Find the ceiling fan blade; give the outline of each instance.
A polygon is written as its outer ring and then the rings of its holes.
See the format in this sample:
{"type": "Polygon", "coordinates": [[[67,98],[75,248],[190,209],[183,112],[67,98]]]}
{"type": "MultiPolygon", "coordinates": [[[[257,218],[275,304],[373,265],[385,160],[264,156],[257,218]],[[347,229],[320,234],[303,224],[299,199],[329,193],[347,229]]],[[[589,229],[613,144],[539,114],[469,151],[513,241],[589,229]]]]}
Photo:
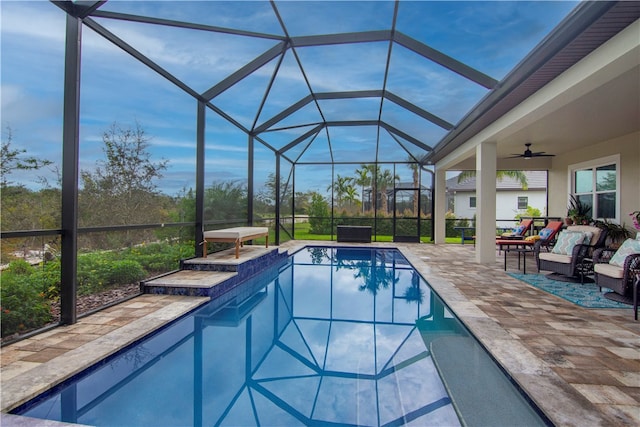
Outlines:
{"type": "Polygon", "coordinates": [[[530,149],[531,143],[527,143],[525,144],[526,150],[521,154],[511,153],[511,157],[504,157],[508,159],[511,158],[522,158],[529,159],[535,157],[552,157],[556,155],[550,154],[546,154],[546,152],[532,152],[530,149]]]}

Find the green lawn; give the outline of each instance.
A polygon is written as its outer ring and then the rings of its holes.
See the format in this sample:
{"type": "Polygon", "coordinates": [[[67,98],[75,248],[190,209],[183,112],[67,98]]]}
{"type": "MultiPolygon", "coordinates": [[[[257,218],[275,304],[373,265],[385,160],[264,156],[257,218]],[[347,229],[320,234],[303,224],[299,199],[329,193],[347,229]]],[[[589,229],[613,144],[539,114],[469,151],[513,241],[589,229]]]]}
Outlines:
{"type": "MultiPolygon", "coordinates": [[[[314,234],[309,233],[310,223],[296,223],[295,226],[295,240],[310,240],[331,241],[331,235],[325,234],[326,235],[314,234]]],[[[387,235],[378,235],[376,236],[371,236],[378,242],[393,242],[393,236],[387,235]]],[[[423,236],[422,241],[424,243],[430,243],[431,239],[423,236]]],[[[457,243],[460,243],[460,238],[457,238],[457,243]]],[[[452,242],[456,241],[455,237],[452,242]]]]}
{"type": "MultiPolygon", "coordinates": [[[[315,234],[309,233],[310,225],[309,223],[297,223],[295,226],[295,240],[306,240],[331,241],[332,236],[327,234],[315,234]]],[[[374,237],[374,241],[381,242],[393,242],[393,237],[389,235],[379,235],[374,237]]],[[[461,237],[447,237],[444,243],[451,244],[461,244],[461,237]]],[[[275,232],[271,229],[269,236],[269,242],[275,242],[275,232]]],[[[422,243],[432,243],[431,238],[426,237],[422,237],[422,243]]],[[[264,239],[256,239],[253,244],[264,244],[264,239]]],[[[474,242],[465,242],[465,246],[467,244],[472,245],[474,242]]],[[[283,236],[282,232],[280,236],[283,236]]]]}

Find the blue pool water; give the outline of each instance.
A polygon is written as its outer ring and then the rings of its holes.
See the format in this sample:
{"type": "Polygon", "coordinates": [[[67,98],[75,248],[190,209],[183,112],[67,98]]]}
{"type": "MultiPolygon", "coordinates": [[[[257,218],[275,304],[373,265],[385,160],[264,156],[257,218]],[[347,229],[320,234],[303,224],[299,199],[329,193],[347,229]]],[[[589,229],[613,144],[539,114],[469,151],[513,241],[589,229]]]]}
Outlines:
{"type": "Polygon", "coordinates": [[[100,426],[241,426],[351,425],[366,426],[545,425],[543,421],[401,254],[394,249],[357,249],[308,247],[292,255],[284,266],[270,276],[251,279],[222,298],[212,302],[13,412],[26,416],[100,426]]]}

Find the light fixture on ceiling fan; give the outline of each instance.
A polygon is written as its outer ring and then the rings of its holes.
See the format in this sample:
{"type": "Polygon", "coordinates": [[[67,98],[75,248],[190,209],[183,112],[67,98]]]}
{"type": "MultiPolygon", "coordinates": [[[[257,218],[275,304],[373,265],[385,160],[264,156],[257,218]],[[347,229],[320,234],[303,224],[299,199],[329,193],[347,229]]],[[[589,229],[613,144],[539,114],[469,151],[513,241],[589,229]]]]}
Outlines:
{"type": "Polygon", "coordinates": [[[514,154],[510,157],[508,158],[519,158],[530,159],[536,157],[552,157],[556,155],[551,154],[545,154],[545,152],[532,152],[530,149],[531,143],[525,143],[526,148],[523,154],[514,154]]]}

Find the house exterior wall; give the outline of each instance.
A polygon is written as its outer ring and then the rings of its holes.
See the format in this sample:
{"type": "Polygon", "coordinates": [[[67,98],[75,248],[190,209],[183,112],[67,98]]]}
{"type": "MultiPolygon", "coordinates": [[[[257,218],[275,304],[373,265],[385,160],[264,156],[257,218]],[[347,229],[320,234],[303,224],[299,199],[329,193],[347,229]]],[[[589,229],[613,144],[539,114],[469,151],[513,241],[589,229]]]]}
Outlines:
{"type": "Polygon", "coordinates": [[[570,166],[612,156],[619,156],[619,185],[618,196],[619,210],[616,222],[622,222],[631,227],[631,220],[628,214],[640,209],[640,131],[631,134],[589,146],[588,149],[580,150],[555,157],[552,162],[552,167],[549,171],[549,216],[566,216],[569,198],[571,177],[569,172],[570,166]]]}
{"type": "MultiPolygon", "coordinates": [[[[546,192],[542,190],[502,191],[498,190],[496,194],[496,227],[509,227],[514,226],[516,221],[514,219],[515,215],[519,213],[524,213],[525,209],[521,210],[517,209],[518,203],[518,197],[523,196],[528,197],[528,206],[538,208],[544,216],[546,209],[546,192]],[[514,220],[512,221],[503,221],[505,220],[514,220]]],[[[476,192],[457,191],[454,197],[454,213],[457,218],[466,218],[473,219],[477,209],[470,207],[470,198],[476,195],[476,192]]]]}

